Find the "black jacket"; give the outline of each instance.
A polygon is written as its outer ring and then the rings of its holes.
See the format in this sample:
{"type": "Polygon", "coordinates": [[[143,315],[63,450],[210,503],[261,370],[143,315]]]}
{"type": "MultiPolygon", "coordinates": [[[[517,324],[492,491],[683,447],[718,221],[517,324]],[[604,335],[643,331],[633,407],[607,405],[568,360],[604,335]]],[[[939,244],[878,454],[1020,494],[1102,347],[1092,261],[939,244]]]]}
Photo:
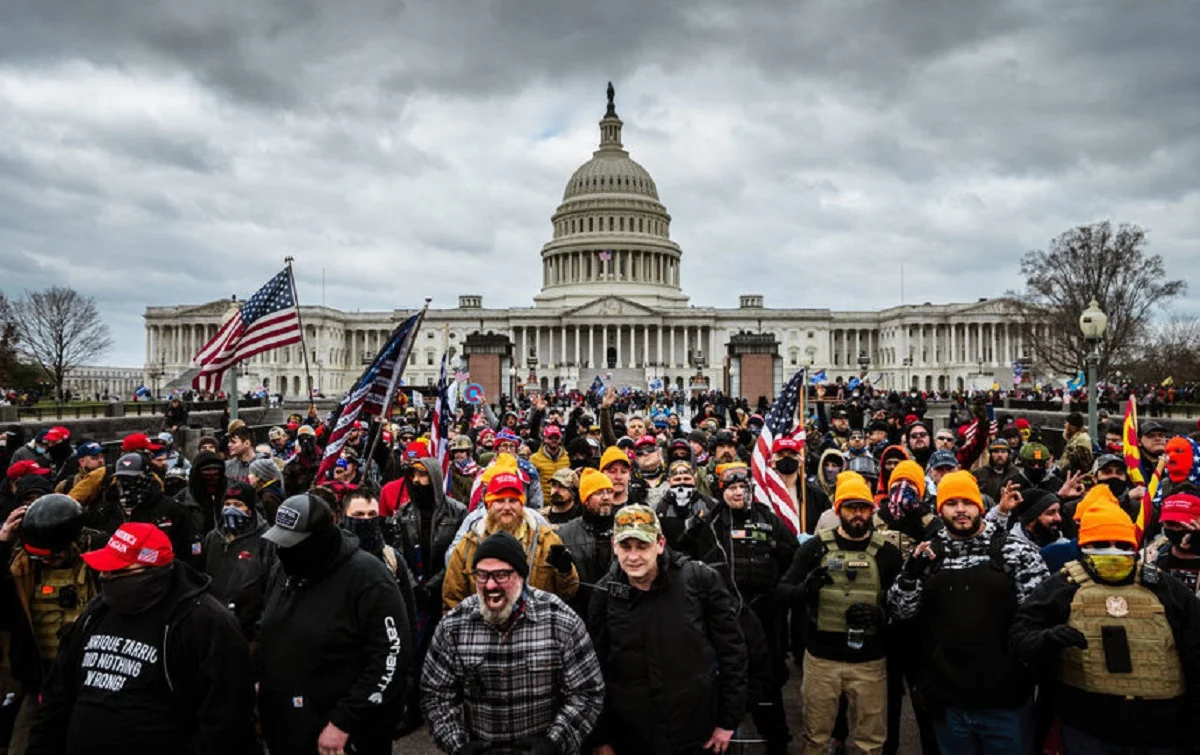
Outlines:
{"type": "Polygon", "coordinates": [[[579,576],[580,588],[576,594],[568,603],[586,621],[590,602],[595,589],[592,585],[602,582],[608,574],[612,564],[613,554],[611,539],[612,533],[612,517],[602,524],[596,517],[585,514],[561,526],[556,532],[571,556],[579,576]]]}
{"type": "MultiPolygon", "coordinates": [[[[95,650],[86,649],[90,639],[108,635],[114,622],[131,623],[140,615],[151,621],[163,621],[162,627],[145,627],[151,635],[164,637],[161,670],[175,715],[163,717],[163,725],[173,728],[178,746],[170,751],[187,755],[254,752],[253,724],[254,688],[248,648],[231,613],[207,591],[210,578],[177,561],[173,566],[172,587],[160,606],[164,609],[131,616],[114,615],[99,596],[91,602],[62,645],[52,671],[42,687],[42,704],[38,707],[29,746],[28,755],[65,755],[76,752],[123,752],[144,751],[146,734],[135,726],[122,727],[128,705],[152,707],[163,704],[161,700],[123,700],[114,692],[112,710],[102,712],[103,725],[113,736],[97,741],[96,718],[75,704],[87,677],[83,667],[95,650]],[[83,747],[68,748],[71,739],[87,740],[83,747]]],[[[124,659],[139,656],[113,651],[124,659]]]]}
{"type": "Polygon", "coordinates": [[[696,559],[713,566],[722,574],[731,590],[747,603],[761,596],[772,592],[792,563],[798,542],[780,518],[764,504],[752,501],[748,509],[733,510],[723,500],[713,508],[707,517],[697,516],[690,520],[680,542],[679,550],[696,559]]]}
{"type": "Polygon", "coordinates": [[[1088,692],[1058,683],[1054,674],[1060,649],[1048,641],[1047,632],[1054,627],[1066,624],[1070,616],[1070,605],[1078,588],[1062,571],[1042,582],[1018,609],[1010,631],[1011,644],[1018,659],[1035,674],[1051,671],[1040,680],[1050,686],[1055,710],[1065,724],[1081,730],[1114,746],[1137,747],[1184,747],[1200,741],[1200,602],[1174,578],[1164,575],[1157,584],[1143,584],[1158,597],[1170,625],[1183,670],[1187,690],[1182,697],[1163,700],[1127,699],[1088,692]]]}
{"type": "Polygon", "coordinates": [[[440,617],[441,609],[442,583],[445,575],[446,555],[467,512],[463,504],[447,496],[440,467],[436,459],[426,458],[417,460],[428,470],[435,501],[431,515],[430,542],[422,542],[421,536],[422,512],[419,506],[411,500],[393,515],[394,525],[398,533],[397,552],[401,553],[416,584],[417,609],[431,609],[440,617]]]}
{"type": "Polygon", "coordinates": [[[747,649],[732,598],[719,574],[710,567],[668,550],[658,557],[659,575],[648,592],[632,588],[616,562],[606,578],[607,590],[596,590],[590,606],[589,629],[605,677],[606,703],[595,730],[594,742],[612,744],[619,753],[660,753],[697,752],[716,728],[736,729],[746,713],[747,649]]]}
{"type": "Polygon", "coordinates": [[[208,533],[215,527],[223,504],[227,481],[224,461],[217,454],[206,451],[198,454],[192,463],[186,495],[185,508],[189,509],[194,519],[193,528],[197,533],[208,533]],[[200,473],[207,468],[219,469],[220,479],[216,485],[214,494],[208,494],[200,473]]]}
{"type": "Polygon", "coordinates": [[[276,559],[275,544],[261,538],[270,525],[259,515],[252,531],[229,538],[223,526],[219,525],[206,535],[202,545],[201,557],[204,571],[212,578],[211,592],[233,611],[247,639],[253,640],[262,609],[267,583],[276,559]]]}
{"type": "Polygon", "coordinates": [[[356,739],[371,742],[388,741],[402,707],[405,680],[412,649],[408,618],[395,578],[378,558],[360,549],[354,535],[340,531],[342,542],[328,570],[314,579],[294,580],[278,566],[272,572],[258,636],[258,657],[261,667],[259,706],[264,735],[271,753],[312,753],[321,731],[330,722],[356,739]]]}
{"type": "Polygon", "coordinates": [[[166,495],[158,485],[154,483],[151,487],[146,499],[127,513],[115,494],[116,486],[110,486],[104,500],[90,510],[96,519],[87,523],[110,537],[125,522],[140,522],[155,524],[168,535],[176,559],[189,563],[193,562],[193,543],[198,541],[191,516],[183,505],[166,495]]]}

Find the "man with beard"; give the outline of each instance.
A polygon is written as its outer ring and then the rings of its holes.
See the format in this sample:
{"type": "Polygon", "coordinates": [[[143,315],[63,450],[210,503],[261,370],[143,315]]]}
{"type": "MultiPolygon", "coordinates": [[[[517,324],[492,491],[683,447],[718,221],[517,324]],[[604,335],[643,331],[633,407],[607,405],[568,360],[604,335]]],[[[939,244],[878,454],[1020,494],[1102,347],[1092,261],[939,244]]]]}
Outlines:
{"type": "Polygon", "coordinates": [[[254,491],[247,483],[233,481],[224,493],[224,501],[216,526],[205,536],[203,548],[203,571],[211,578],[210,591],[233,612],[247,640],[253,641],[262,611],[267,582],[275,562],[275,545],[262,537],[269,525],[259,512],[254,491]]]}
{"type": "Polygon", "coordinates": [[[981,493],[993,501],[999,501],[1003,485],[1011,470],[1011,449],[1007,441],[1002,438],[997,438],[988,445],[988,464],[973,471],[981,489],[981,493]]]}
{"type": "Polygon", "coordinates": [[[939,487],[936,506],[945,528],[916,547],[889,593],[889,604],[894,620],[915,619],[923,644],[920,689],[934,716],[937,740],[943,753],[979,753],[982,742],[987,742],[987,752],[1030,752],[1033,736],[1030,720],[1031,681],[1009,647],[1008,635],[1016,609],[1049,574],[1039,552],[1026,540],[1008,537],[1006,529],[983,519],[983,500],[975,478],[965,469],[945,475],[939,487]]]}
{"type": "Polygon", "coordinates": [[[1048,491],[1035,490],[1027,494],[1021,494],[1021,500],[1014,512],[1017,518],[1018,525],[1010,528],[1010,537],[1025,539],[1041,551],[1045,548],[1065,540],[1062,534],[1062,511],[1061,502],[1057,495],[1048,491]]]}
{"type": "Polygon", "coordinates": [[[468,567],[476,550],[486,537],[500,530],[513,534],[522,544],[527,554],[530,573],[528,581],[531,586],[554,593],[564,600],[570,600],[578,591],[578,574],[558,535],[546,524],[533,516],[525,509],[525,485],[514,464],[515,458],[503,453],[495,463],[495,471],[489,479],[484,497],[486,513],[469,527],[464,535],[453,548],[446,569],[442,589],[443,611],[448,612],[475,591],[475,577],[468,567]]]}
{"type": "Polygon", "coordinates": [[[357,538],[336,527],[329,505],[313,494],[303,494],[287,498],[278,509],[275,523],[263,536],[276,545],[281,568],[272,572],[259,631],[262,673],[259,702],[264,737],[270,752],[357,752],[366,755],[390,755],[394,722],[400,717],[412,645],[404,602],[395,580],[380,560],[360,548],[357,538]]]}
{"type": "Polygon", "coordinates": [[[310,425],[305,424],[298,427],[296,441],[297,451],[283,468],[283,486],[285,495],[292,496],[305,492],[312,486],[321,461],[321,453],[317,445],[315,432],[310,425]]]}
{"type": "MultiPolygon", "coordinates": [[[[554,473],[550,481],[550,491],[549,496],[550,506],[545,515],[551,526],[558,530],[564,525],[578,518],[583,512],[583,508],[578,505],[579,475],[570,467],[560,469],[554,473]]],[[[585,472],[594,470],[584,469],[585,472]]]]}
{"type": "Polygon", "coordinates": [[[569,467],[569,458],[562,446],[562,432],[560,426],[553,424],[548,424],[543,428],[541,447],[531,455],[529,461],[537,469],[541,482],[542,487],[543,499],[549,499],[551,492],[551,479],[556,471],[569,467]]]}
{"type": "Polygon", "coordinates": [[[474,445],[469,435],[459,434],[452,439],[449,444],[449,452],[451,456],[450,467],[451,479],[449,492],[451,497],[459,501],[469,501],[471,492],[476,478],[482,470],[473,455],[474,445]]]}
{"type": "Polygon", "coordinates": [[[851,703],[848,711],[854,746],[860,752],[878,752],[884,746],[889,718],[884,714],[888,699],[887,667],[884,659],[887,647],[886,593],[901,569],[902,558],[898,549],[878,534],[872,534],[873,496],[865,480],[854,471],[840,474],[833,503],[839,522],[836,529],[823,530],[800,547],[783,580],[797,607],[807,607],[803,689],[805,752],[824,752],[831,741],[839,710],[839,700],[844,694],[851,703]]]}
{"type": "Polygon", "coordinates": [[[718,466],[721,498],[706,518],[692,517],[680,542],[680,551],[715,568],[722,574],[739,605],[739,617],[751,652],[749,660],[752,681],[751,714],[758,732],[766,739],[768,753],[785,753],[790,736],[783,709],[782,688],[787,676],[782,647],[783,617],[778,609],[775,592],[781,577],[792,564],[796,548],[796,540],[783,521],[767,505],[753,500],[753,486],[749,468],[743,462],[718,466]]]}
{"type": "Polygon", "coordinates": [[[581,588],[569,604],[582,618],[586,618],[594,587],[608,572],[612,559],[611,539],[612,533],[613,507],[612,499],[613,485],[607,476],[597,470],[585,469],[580,479],[579,495],[582,501],[583,515],[558,529],[558,534],[571,557],[579,576],[581,588]]]}
{"type": "Polygon", "coordinates": [[[917,421],[907,426],[904,435],[904,443],[911,458],[924,468],[933,452],[931,431],[928,425],[921,421],[917,421]]]}
{"type": "Polygon", "coordinates": [[[654,504],[668,547],[677,548],[686,528],[688,521],[695,517],[703,519],[709,515],[715,503],[700,493],[696,486],[696,477],[693,466],[686,460],[671,461],[668,471],[667,487],[657,489],[660,494],[654,504]]]}
{"type": "Polygon", "coordinates": [[[602,454],[599,465],[599,471],[608,476],[613,485],[613,503],[616,508],[629,504],[642,502],[631,488],[632,467],[626,453],[616,446],[610,446],[602,454]]]}
{"type": "Polygon", "coordinates": [[[77,470],[73,477],[57,484],[56,491],[68,495],[87,509],[101,502],[109,473],[105,465],[103,446],[95,441],[85,441],[76,448],[77,470]]]}
{"type": "Polygon", "coordinates": [[[104,548],[81,554],[85,563],[101,575],[100,597],[91,601],[61,643],[54,665],[44,685],[27,754],[32,755],[126,752],[159,753],[225,753],[250,755],[255,745],[253,726],[254,684],[248,649],[233,615],[208,590],[208,579],[174,558],[170,538],[151,523],[131,522],[120,525],[104,548]]]}
{"type": "Polygon", "coordinates": [[[718,486],[717,481],[716,468],[717,464],[725,464],[739,461],[738,448],[733,433],[727,430],[721,430],[712,435],[712,454],[704,466],[697,482],[701,493],[708,497],[714,497],[718,486]]]}
{"type": "Polygon", "coordinates": [[[726,753],[733,733],[745,715],[747,688],[747,645],[737,617],[737,608],[720,575],[708,565],[668,551],[656,514],[646,506],[632,504],[614,514],[613,548],[616,561],[591,602],[588,625],[605,678],[606,701],[593,738],[598,755],[713,752],[726,753]]]}
{"type": "MultiPolygon", "coordinates": [[[[447,554],[466,513],[465,505],[445,494],[440,467],[435,459],[426,457],[416,460],[409,473],[411,500],[395,514],[396,544],[414,580],[415,625],[416,629],[413,657],[413,678],[419,679],[421,666],[435,629],[442,615],[442,590],[447,554]]],[[[418,691],[415,686],[410,690],[402,730],[412,730],[420,725],[418,691]]]]}
{"type": "Polygon", "coordinates": [[[473,553],[471,568],[475,578],[474,592],[447,614],[439,624],[430,647],[421,682],[423,712],[437,744],[443,751],[467,755],[491,752],[493,748],[542,755],[579,752],[592,729],[604,699],[604,683],[597,658],[583,623],[556,595],[528,586],[529,567],[524,546],[504,529],[485,538],[473,553]]]}
{"type": "Polygon", "coordinates": [[[1062,748],[1067,753],[1193,753],[1200,738],[1200,676],[1200,603],[1188,589],[1151,569],[1137,570],[1137,534],[1130,518],[1117,506],[1102,503],[1083,512],[1079,530],[1080,557],[1041,584],[1019,608],[1011,632],[1012,645],[1023,664],[1042,673],[1044,696],[1061,722],[1062,748]]]}

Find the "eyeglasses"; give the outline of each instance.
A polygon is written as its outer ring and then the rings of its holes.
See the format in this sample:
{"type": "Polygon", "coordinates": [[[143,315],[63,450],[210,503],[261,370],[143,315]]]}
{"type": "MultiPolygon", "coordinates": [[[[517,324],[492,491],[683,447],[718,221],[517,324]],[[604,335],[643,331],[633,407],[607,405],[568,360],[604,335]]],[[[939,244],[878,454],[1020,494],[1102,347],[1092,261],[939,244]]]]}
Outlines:
{"type": "Polygon", "coordinates": [[[636,510],[620,509],[614,516],[614,525],[620,527],[624,527],[636,525],[655,525],[656,521],[653,512],[646,510],[636,510]]]}
{"type": "Polygon", "coordinates": [[[493,581],[498,585],[503,586],[507,584],[515,572],[513,569],[501,569],[497,570],[474,570],[474,576],[479,584],[486,585],[489,581],[493,581]]]}
{"type": "Polygon", "coordinates": [[[636,455],[640,457],[643,456],[648,456],[657,453],[657,448],[646,447],[635,451],[636,455]]]}
{"type": "Polygon", "coordinates": [[[929,437],[928,433],[922,432],[913,432],[909,433],[909,438],[927,438],[929,437]]]}
{"type": "Polygon", "coordinates": [[[955,442],[955,438],[948,436],[937,436],[935,440],[938,442],[944,442],[953,443],[955,442]]]}

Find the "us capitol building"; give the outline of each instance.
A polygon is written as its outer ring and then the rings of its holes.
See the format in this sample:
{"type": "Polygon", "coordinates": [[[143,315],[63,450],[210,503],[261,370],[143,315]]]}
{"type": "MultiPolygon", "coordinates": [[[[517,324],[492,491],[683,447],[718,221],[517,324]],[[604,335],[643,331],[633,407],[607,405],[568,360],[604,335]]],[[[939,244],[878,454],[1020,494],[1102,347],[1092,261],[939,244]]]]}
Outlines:
{"type": "MultiPolygon", "coordinates": [[[[417,387],[436,383],[443,349],[462,361],[490,398],[519,389],[587,388],[598,374],[616,386],[647,386],[652,380],[683,389],[719,388],[734,394],[769,397],[800,366],[826,371],[827,379],[865,377],[884,388],[960,389],[986,385],[1011,375],[1012,362],[1027,356],[1022,325],[1002,300],[898,306],[878,311],[841,311],[813,308],[766,308],[762,295],[741,294],[737,309],[692,305],[680,286],[683,251],[670,237],[671,218],[648,171],[630,157],[622,142],[622,121],[616,113],[611,84],[597,151],[571,175],[551,220],[552,238],[541,248],[542,287],[530,307],[489,309],[480,294],[462,294],[455,309],[430,309],[404,373],[405,385],[417,387]]],[[[415,311],[346,312],[323,306],[300,307],[313,380],[325,395],[339,395],[350,387],[396,325],[415,311]]],[[[190,385],[190,359],[217,329],[231,302],[225,299],[203,304],[146,308],[146,385],[157,391],[190,385]]],[[[291,398],[308,394],[300,345],[259,355],[240,367],[239,392],[263,387],[291,398]]]]}

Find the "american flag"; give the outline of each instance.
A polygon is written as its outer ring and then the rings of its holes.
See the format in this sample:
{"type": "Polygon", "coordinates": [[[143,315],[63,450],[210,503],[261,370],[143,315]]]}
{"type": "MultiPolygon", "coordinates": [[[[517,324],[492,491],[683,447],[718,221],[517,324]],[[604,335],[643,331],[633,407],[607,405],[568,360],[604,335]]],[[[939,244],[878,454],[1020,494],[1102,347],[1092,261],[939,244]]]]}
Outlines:
{"type": "Polygon", "coordinates": [[[600,261],[605,262],[611,261],[613,255],[611,250],[603,250],[599,252],[599,257],[600,261]]]}
{"type": "Polygon", "coordinates": [[[393,333],[355,384],[343,398],[337,412],[337,417],[324,452],[324,456],[315,479],[315,484],[319,484],[335,463],[345,443],[345,436],[362,415],[379,416],[389,406],[424,315],[424,310],[404,321],[393,333]]]}
{"type": "Polygon", "coordinates": [[[449,470],[450,458],[448,451],[448,433],[451,410],[449,402],[447,372],[447,366],[448,354],[444,352],[442,357],[433,417],[430,430],[430,445],[433,456],[438,460],[442,473],[444,482],[448,488],[450,480],[449,470]]]}
{"type": "Polygon", "coordinates": [[[766,504],[787,524],[793,535],[798,535],[804,530],[791,495],[780,476],[770,466],[772,444],[777,438],[791,437],[804,442],[804,429],[797,423],[797,410],[801,392],[807,388],[806,369],[802,368],[790,379],[774,402],[764,421],[764,425],[754,446],[751,463],[751,471],[755,484],[755,499],[766,504]]]}
{"type": "Polygon", "coordinates": [[[223,375],[228,368],[259,353],[301,342],[302,338],[297,304],[293,291],[290,266],[278,274],[246,301],[192,360],[192,366],[200,369],[192,381],[193,389],[215,393],[221,389],[223,375]]]}

